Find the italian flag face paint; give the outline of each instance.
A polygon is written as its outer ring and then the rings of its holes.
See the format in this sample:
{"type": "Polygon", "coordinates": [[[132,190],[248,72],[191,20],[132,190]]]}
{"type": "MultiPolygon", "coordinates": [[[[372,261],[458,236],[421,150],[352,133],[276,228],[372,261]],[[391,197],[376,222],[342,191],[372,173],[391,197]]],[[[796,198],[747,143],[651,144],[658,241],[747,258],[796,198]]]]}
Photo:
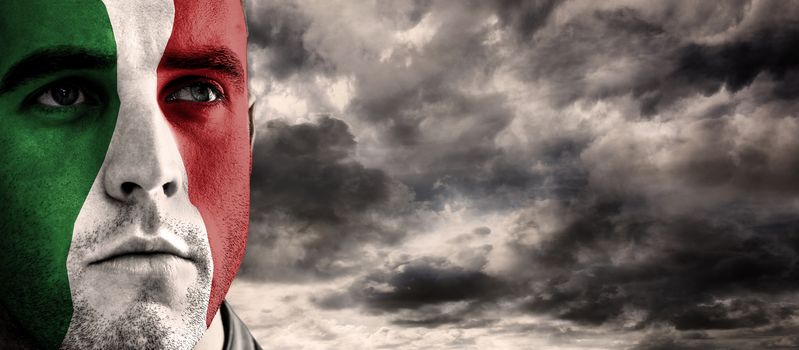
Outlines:
{"type": "Polygon", "coordinates": [[[0,306],[12,321],[42,348],[191,348],[215,315],[244,254],[248,219],[250,154],[246,72],[246,29],[240,0],[146,0],[140,1],[32,0],[0,2],[0,32],[6,53],[0,59],[0,148],[0,249],[0,273],[6,285],[0,289],[0,306]]]}

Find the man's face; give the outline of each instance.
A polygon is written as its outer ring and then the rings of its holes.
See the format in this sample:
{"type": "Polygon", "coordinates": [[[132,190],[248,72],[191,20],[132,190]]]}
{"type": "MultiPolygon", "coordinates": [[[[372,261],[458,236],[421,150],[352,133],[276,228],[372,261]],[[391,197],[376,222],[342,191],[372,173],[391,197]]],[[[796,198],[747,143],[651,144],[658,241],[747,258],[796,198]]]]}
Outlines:
{"type": "Polygon", "coordinates": [[[250,153],[246,78],[246,29],[240,0],[93,0],[0,0],[0,32],[4,55],[0,56],[0,203],[0,277],[5,285],[0,290],[0,307],[39,345],[46,348],[191,348],[213,318],[243,257],[248,222],[250,153]]]}

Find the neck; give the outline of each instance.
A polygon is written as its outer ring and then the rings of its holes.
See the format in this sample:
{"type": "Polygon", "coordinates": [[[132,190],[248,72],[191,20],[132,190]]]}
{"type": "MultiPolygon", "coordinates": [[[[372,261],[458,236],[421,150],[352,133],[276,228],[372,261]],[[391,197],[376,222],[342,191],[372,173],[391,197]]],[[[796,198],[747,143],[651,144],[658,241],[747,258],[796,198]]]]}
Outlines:
{"type": "Polygon", "coordinates": [[[219,311],[218,310],[210,325],[199,342],[195,345],[194,350],[222,350],[224,343],[224,329],[219,311]]]}

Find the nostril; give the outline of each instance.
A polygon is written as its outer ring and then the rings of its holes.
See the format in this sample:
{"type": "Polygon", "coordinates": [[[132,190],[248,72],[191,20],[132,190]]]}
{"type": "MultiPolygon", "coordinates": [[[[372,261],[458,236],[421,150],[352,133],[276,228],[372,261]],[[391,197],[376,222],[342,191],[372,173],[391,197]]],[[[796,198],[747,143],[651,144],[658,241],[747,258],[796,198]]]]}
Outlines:
{"type": "Polygon", "coordinates": [[[122,190],[125,195],[130,195],[137,186],[138,188],[138,185],[132,182],[125,182],[121,184],[121,188],[122,190]]]}
{"type": "Polygon", "coordinates": [[[167,197],[170,197],[176,192],[177,188],[174,182],[168,182],[162,186],[164,192],[167,197]]]}

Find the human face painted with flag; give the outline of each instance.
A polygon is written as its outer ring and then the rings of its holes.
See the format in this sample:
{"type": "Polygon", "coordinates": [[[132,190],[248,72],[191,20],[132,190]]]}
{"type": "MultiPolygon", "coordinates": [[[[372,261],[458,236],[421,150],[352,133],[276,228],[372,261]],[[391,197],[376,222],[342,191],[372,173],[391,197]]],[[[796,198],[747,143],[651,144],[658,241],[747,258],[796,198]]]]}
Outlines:
{"type": "Polygon", "coordinates": [[[249,175],[251,160],[246,67],[246,29],[240,0],[16,0],[0,2],[0,33],[4,54],[0,56],[0,231],[0,279],[0,341],[18,337],[40,348],[89,349],[191,349],[212,321],[234,277],[244,253],[249,209],[249,175]]]}

